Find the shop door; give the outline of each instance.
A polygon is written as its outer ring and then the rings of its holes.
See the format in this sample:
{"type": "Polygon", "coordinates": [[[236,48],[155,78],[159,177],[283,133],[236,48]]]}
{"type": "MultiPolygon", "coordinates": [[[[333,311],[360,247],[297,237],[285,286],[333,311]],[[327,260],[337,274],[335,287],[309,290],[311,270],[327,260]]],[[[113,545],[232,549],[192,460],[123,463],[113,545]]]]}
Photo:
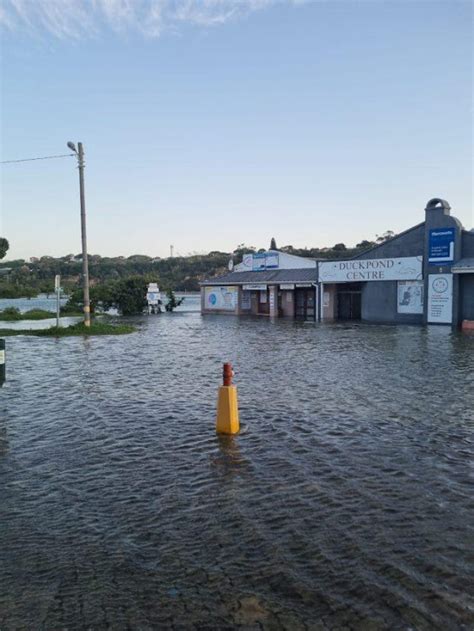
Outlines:
{"type": "Polygon", "coordinates": [[[353,287],[346,285],[342,285],[338,288],[337,297],[337,316],[338,320],[361,320],[361,290],[359,286],[353,287]]]}
{"type": "Polygon", "coordinates": [[[316,310],[315,291],[314,286],[310,288],[296,288],[295,293],[295,319],[315,321],[316,319],[316,310]]]}
{"type": "Polygon", "coordinates": [[[269,313],[269,300],[268,289],[266,290],[262,290],[258,292],[258,314],[263,315],[268,315],[269,313]]]}

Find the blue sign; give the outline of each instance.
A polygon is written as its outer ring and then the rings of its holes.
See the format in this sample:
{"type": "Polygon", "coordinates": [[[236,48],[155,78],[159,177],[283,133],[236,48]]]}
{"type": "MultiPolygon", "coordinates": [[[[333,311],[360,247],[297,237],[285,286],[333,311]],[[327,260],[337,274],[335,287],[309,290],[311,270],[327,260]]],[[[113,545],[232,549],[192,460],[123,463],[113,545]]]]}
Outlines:
{"type": "Polygon", "coordinates": [[[264,252],[262,253],[257,253],[253,255],[253,271],[258,271],[267,269],[266,268],[266,253],[264,252]]]}
{"type": "Polygon", "coordinates": [[[429,237],[429,252],[428,259],[429,263],[437,263],[454,262],[455,228],[440,228],[430,230],[429,237]]]}
{"type": "Polygon", "coordinates": [[[258,271],[270,269],[279,269],[279,256],[278,252],[271,252],[267,252],[257,253],[253,254],[252,267],[253,271],[258,271]]]}

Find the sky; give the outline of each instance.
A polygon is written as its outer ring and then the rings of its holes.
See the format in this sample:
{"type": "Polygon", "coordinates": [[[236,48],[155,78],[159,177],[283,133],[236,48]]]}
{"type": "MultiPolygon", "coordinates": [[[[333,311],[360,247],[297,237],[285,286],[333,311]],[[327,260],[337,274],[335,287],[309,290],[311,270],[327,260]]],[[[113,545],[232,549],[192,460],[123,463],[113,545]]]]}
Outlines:
{"type": "MultiPolygon", "coordinates": [[[[140,254],[165,257],[173,244],[175,255],[233,250],[240,244],[268,248],[272,236],[280,246],[323,247],[342,242],[349,246],[389,230],[399,232],[423,221],[426,202],[433,197],[445,198],[466,228],[473,228],[473,138],[472,59],[473,5],[470,0],[369,0],[2,0],[0,7],[1,49],[1,161],[68,153],[66,141],[83,141],[86,159],[85,174],[89,253],[109,256],[140,254]]],[[[77,165],[73,157],[0,165],[1,185],[0,235],[11,241],[8,259],[79,253],[81,248],[77,165]]]]}

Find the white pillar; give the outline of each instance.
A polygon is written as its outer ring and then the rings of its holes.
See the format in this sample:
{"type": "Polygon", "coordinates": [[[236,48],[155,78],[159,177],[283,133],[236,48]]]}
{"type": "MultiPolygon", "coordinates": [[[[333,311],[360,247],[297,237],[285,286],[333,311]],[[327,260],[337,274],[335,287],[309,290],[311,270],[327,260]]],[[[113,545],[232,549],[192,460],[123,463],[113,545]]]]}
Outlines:
{"type": "Polygon", "coordinates": [[[272,317],[278,317],[278,286],[274,285],[269,286],[269,315],[272,317]]]}
{"type": "Polygon", "coordinates": [[[324,319],[324,284],[320,282],[320,321],[322,322],[324,319]]]}

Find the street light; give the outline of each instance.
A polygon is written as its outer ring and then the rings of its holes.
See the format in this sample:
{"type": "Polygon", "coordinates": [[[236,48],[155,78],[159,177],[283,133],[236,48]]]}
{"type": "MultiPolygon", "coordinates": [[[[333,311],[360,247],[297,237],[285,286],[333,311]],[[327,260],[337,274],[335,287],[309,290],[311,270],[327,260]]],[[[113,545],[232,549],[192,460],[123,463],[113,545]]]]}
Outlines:
{"type": "Polygon", "coordinates": [[[77,155],[79,174],[80,198],[81,222],[82,254],[83,274],[83,295],[84,325],[90,328],[90,308],[89,285],[89,279],[86,228],[86,214],[85,205],[84,182],[84,154],[82,142],[78,142],[77,150],[75,144],[69,141],[66,146],[73,151],[77,155]]]}

